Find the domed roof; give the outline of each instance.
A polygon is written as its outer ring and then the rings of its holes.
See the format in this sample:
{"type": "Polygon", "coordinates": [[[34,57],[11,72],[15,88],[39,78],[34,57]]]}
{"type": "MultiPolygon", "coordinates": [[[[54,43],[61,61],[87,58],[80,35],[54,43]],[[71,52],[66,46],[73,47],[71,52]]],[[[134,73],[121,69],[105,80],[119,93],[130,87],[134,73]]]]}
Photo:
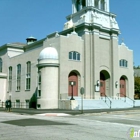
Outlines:
{"type": "Polygon", "coordinates": [[[58,59],[58,54],[56,49],[52,47],[48,47],[44,49],[40,52],[39,56],[39,60],[48,59],[58,59]]]}

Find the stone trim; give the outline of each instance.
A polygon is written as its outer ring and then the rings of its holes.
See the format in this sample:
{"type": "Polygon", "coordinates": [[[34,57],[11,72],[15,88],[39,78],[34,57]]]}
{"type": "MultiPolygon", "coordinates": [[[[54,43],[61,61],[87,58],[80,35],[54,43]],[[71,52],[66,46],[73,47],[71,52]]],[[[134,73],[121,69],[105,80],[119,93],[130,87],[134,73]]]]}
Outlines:
{"type": "Polygon", "coordinates": [[[0,78],[8,79],[7,78],[7,74],[4,73],[0,73],[0,78]]]}

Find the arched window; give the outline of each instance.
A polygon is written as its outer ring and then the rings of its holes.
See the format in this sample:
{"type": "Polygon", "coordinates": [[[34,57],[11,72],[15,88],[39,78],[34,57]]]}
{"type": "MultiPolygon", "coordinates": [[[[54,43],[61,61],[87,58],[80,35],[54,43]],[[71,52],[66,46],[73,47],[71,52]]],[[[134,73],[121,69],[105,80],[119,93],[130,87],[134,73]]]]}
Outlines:
{"type": "Polygon", "coordinates": [[[128,61],[124,59],[122,59],[118,62],[120,63],[120,67],[128,67],[128,61]]]}
{"type": "Polygon", "coordinates": [[[76,60],[76,52],[74,50],[73,55],[73,60],[76,60]]]}
{"type": "Polygon", "coordinates": [[[17,74],[16,81],[17,83],[16,82],[17,87],[17,91],[20,91],[21,87],[21,64],[18,64],[17,67],[17,74]]]}
{"type": "Polygon", "coordinates": [[[30,86],[31,78],[31,62],[29,61],[27,62],[27,66],[26,79],[26,90],[30,90],[31,84],[30,86]]]}
{"type": "Polygon", "coordinates": [[[94,6],[97,8],[99,8],[99,0],[95,0],[94,2],[94,6]]]}
{"type": "Polygon", "coordinates": [[[73,59],[73,53],[71,52],[69,52],[69,59],[73,59]]]}
{"type": "Polygon", "coordinates": [[[86,5],[86,0],[82,0],[82,7],[85,7],[86,5]]]}
{"type": "Polygon", "coordinates": [[[0,72],[2,72],[2,59],[0,57],[0,72]]]}
{"type": "Polygon", "coordinates": [[[12,67],[10,65],[9,70],[9,79],[8,77],[9,81],[9,93],[12,89],[12,67]]]}
{"type": "Polygon", "coordinates": [[[76,60],[80,61],[80,53],[79,53],[75,51],[71,51],[73,52],[69,52],[69,59],[72,60],[76,60]]]}
{"type": "Polygon", "coordinates": [[[103,10],[104,12],[105,8],[105,1],[103,0],[101,0],[101,10],[103,10]]]}
{"type": "Polygon", "coordinates": [[[77,56],[77,60],[80,60],[80,54],[78,52],[77,56]]]}
{"type": "Polygon", "coordinates": [[[77,0],[76,4],[76,8],[78,12],[81,8],[81,1],[79,0],[77,0]]]}

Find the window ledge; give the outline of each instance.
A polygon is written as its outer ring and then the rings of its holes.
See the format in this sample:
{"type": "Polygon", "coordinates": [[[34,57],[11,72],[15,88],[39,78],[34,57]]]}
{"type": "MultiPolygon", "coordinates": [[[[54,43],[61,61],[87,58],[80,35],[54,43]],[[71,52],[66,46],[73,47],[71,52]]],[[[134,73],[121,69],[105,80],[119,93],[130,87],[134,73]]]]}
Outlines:
{"type": "Polygon", "coordinates": [[[16,90],[15,92],[20,92],[20,90],[16,90]]]}
{"type": "Polygon", "coordinates": [[[25,89],[25,91],[30,91],[30,89],[25,89]]]}
{"type": "Polygon", "coordinates": [[[80,62],[81,62],[81,60],[77,60],[69,59],[69,61],[80,62]]]}
{"type": "Polygon", "coordinates": [[[124,68],[128,69],[128,67],[120,66],[120,68],[124,68]]]}

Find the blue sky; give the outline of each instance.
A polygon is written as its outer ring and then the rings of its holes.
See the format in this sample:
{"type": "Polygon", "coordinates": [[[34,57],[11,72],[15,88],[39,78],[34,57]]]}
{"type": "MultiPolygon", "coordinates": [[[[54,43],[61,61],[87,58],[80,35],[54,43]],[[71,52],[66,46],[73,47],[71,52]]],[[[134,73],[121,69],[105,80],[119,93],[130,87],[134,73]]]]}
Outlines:
{"type": "MultiPolygon", "coordinates": [[[[61,31],[63,28],[64,23],[66,22],[66,18],[65,17],[70,14],[71,14],[71,0],[0,0],[0,46],[7,43],[15,42],[19,42],[26,43],[26,38],[32,35],[33,36],[37,38],[39,40],[46,37],[46,35],[56,31],[61,31]]],[[[135,66],[136,66],[140,65],[140,53],[139,55],[140,49],[139,43],[140,37],[140,17],[139,15],[140,11],[139,7],[140,3],[140,0],[134,0],[132,4],[132,0],[110,0],[110,11],[113,13],[117,15],[116,21],[117,20],[121,31],[121,35],[119,35],[120,40],[119,43],[121,42],[122,38],[124,39],[124,43],[131,49],[134,51],[134,62],[135,66]]]]}

